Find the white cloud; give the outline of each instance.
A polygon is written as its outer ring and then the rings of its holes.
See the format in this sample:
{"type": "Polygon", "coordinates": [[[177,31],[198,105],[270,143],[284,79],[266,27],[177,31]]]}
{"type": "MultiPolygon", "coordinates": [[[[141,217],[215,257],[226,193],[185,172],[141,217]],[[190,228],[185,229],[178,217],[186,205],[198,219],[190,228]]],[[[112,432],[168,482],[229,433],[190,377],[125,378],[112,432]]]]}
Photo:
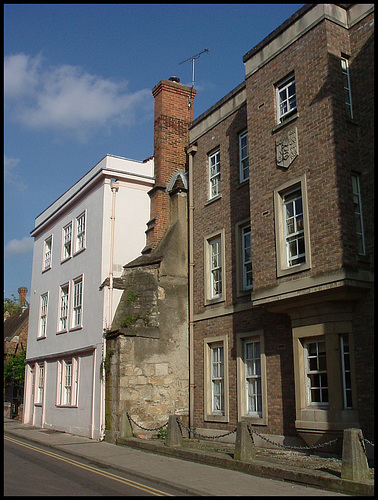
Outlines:
{"type": "Polygon", "coordinates": [[[144,89],[131,93],[127,91],[128,82],[117,82],[87,73],[81,67],[68,65],[43,67],[43,61],[41,56],[33,57],[21,54],[4,57],[4,93],[6,101],[11,107],[14,118],[21,122],[25,126],[35,129],[55,129],[73,133],[77,137],[85,140],[90,133],[102,128],[133,123],[136,117],[147,111],[152,113],[152,95],[150,90],[144,89]]]}
{"type": "Polygon", "coordinates": [[[4,155],[4,183],[12,186],[22,191],[26,189],[26,186],[21,177],[17,173],[16,169],[20,160],[17,158],[11,158],[4,155]]]}
{"type": "Polygon", "coordinates": [[[8,242],[6,246],[5,247],[5,256],[19,255],[28,253],[33,250],[33,245],[34,243],[33,238],[29,237],[25,237],[20,240],[14,239],[8,242]]]}
{"type": "Polygon", "coordinates": [[[33,93],[38,83],[38,71],[40,70],[41,62],[41,56],[39,55],[35,58],[22,54],[4,57],[4,93],[5,97],[17,99],[22,96],[26,96],[33,93]]]}

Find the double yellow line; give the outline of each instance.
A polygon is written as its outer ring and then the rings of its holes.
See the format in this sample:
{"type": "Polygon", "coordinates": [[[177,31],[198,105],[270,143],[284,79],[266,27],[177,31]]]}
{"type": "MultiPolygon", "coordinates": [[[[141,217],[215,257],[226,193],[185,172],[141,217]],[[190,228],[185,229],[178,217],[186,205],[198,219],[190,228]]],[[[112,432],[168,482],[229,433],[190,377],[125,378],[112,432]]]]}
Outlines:
{"type": "Polygon", "coordinates": [[[91,466],[80,463],[74,460],[69,459],[51,452],[42,449],[35,446],[24,443],[8,436],[4,436],[4,439],[8,441],[23,447],[27,448],[56,459],[67,463],[77,467],[107,478],[111,479],[118,482],[132,487],[147,493],[157,496],[174,496],[172,495],[158,490],[124,478],[101,470],[91,466]]]}

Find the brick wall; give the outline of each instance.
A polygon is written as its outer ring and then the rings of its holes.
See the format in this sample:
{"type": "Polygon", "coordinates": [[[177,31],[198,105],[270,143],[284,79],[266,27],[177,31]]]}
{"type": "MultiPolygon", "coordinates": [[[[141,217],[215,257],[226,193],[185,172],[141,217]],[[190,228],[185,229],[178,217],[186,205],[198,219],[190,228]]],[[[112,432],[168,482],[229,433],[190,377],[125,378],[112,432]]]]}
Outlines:
{"type": "Polygon", "coordinates": [[[194,425],[197,427],[232,430],[236,427],[238,420],[237,397],[237,359],[236,334],[251,332],[258,329],[262,329],[264,333],[265,353],[267,360],[267,385],[268,425],[262,427],[263,433],[291,436],[296,435],[294,424],[295,418],[294,383],[293,360],[290,320],[287,316],[268,313],[261,308],[257,308],[253,310],[196,322],[194,329],[194,375],[195,379],[194,416],[194,425]],[[204,422],[204,338],[228,334],[228,358],[229,408],[229,421],[225,423],[204,422]]]}
{"type": "MultiPolygon", "coordinates": [[[[268,63],[246,81],[247,91],[251,186],[251,217],[253,248],[254,290],[277,285],[273,196],[274,189],[286,182],[295,179],[304,173],[307,177],[307,186],[312,266],[310,270],[301,273],[301,277],[320,275],[349,267],[358,268],[351,179],[351,170],[363,171],[371,165],[372,141],[360,140],[364,120],[363,111],[371,105],[371,97],[363,101],[358,82],[363,73],[358,67],[360,57],[368,57],[361,53],[361,47],[351,47],[348,30],[327,20],[319,24],[276,57],[273,63],[268,63]],[[293,70],[295,74],[298,118],[294,121],[276,131],[275,84],[293,70]],[[275,140],[284,131],[297,126],[299,155],[287,170],[277,168],[275,158],[275,140]],[[354,50],[358,51],[350,57],[352,93],[356,96],[355,109],[355,123],[346,118],[340,60],[341,52],[349,54],[354,50]],[[364,155],[368,157],[368,162],[360,161],[364,155]]],[[[360,46],[365,47],[369,42],[359,38],[360,46]]],[[[280,278],[280,282],[293,280],[289,277],[280,278]]],[[[363,23],[368,25],[371,20],[367,18],[363,23]]],[[[368,139],[372,138],[370,129],[368,139]]]]}
{"type": "Polygon", "coordinates": [[[238,136],[246,127],[246,106],[244,106],[198,139],[198,150],[194,158],[193,180],[194,214],[194,260],[195,264],[194,273],[194,313],[204,312],[204,237],[218,230],[225,229],[225,239],[226,257],[225,268],[226,274],[225,278],[227,289],[225,300],[226,305],[232,304],[236,296],[235,241],[235,224],[249,218],[249,188],[248,183],[239,184],[239,141],[238,136]],[[205,204],[208,200],[208,154],[220,147],[221,198],[209,204],[205,204]]]}

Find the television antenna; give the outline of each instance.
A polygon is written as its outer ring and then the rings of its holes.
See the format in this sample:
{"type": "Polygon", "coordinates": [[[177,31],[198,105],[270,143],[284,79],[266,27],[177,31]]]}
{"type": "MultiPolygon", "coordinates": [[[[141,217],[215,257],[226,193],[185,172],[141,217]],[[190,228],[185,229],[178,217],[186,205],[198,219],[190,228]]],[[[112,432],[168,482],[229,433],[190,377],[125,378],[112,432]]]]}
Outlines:
{"type": "Polygon", "coordinates": [[[192,61],[192,81],[191,92],[190,97],[188,103],[188,107],[192,106],[191,105],[192,99],[191,100],[192,93],[193,87],[194,89],[195,73],[195,60],[199,58],[201,54],[205,53],[209,53],[209,49],[207,48],[205,49],[199,53],[190,57],[179,63],[179,65],[189,61],[192,61]]]}

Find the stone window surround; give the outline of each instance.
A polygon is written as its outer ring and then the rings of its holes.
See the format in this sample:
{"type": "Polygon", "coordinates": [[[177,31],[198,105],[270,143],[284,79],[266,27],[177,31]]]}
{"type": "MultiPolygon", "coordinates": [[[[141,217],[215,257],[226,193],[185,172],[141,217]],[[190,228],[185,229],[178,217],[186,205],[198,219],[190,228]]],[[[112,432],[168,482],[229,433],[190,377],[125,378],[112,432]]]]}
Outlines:
{"type": "Polygon", "coordinates": [[[236,333],[237,357],[237,399],[238,421],[242,420],[254,425],[268,425],[267,385],[266,368],[266,361],[264,335],[263,329],[242,333],[236,333]],[[245,399],[246,395],[245,376],[244,351],[244,342],[247,340],[257,340],[260,342],[261,364],[261,375],[262,397],[262,417],[246,415],[246,403],[245,399]]]}
{"type": "Polygon", "coordinates": [[[283,184],[274,190],[275,233],[276,251],[277,277],[281,277],[312,268],[311,267],[311,257],[310,236],[309,225],[308,206],[307,189],[306,174],[294,179],[283,184]],[[290,190],[294,189],[297,186],[301,188],[303,211],[305,247],[305,262],[291,267],[287,267],[286,256],[286,252],[284,232],[283,209],[283,196],[290,190]]]}
{"type": "Polygon", "coordinates": [[[229,394],[228,371],[228,335],[222,335],[220,336],[207,337],[203,339],[204,345],[204,421],[215,422],[229,422],[229,394]],[[224,415],[212,414],[212,407],[211,372],[211,344],[220,344],[223,343],[224,361],[224,415]]]}
{"type": "Polygon", "coordinates": [[[204,241],[204,306],[220,302],[224,302],[226,294],[225,269],[225,230],[221,229],[205,236],[204,241]],[[221,241],[221,268],[222,294],[218,297],[212,299],[211,294],[210,286],[211,288],[210,269],[210,241],[219,237],[221,241]]]}

